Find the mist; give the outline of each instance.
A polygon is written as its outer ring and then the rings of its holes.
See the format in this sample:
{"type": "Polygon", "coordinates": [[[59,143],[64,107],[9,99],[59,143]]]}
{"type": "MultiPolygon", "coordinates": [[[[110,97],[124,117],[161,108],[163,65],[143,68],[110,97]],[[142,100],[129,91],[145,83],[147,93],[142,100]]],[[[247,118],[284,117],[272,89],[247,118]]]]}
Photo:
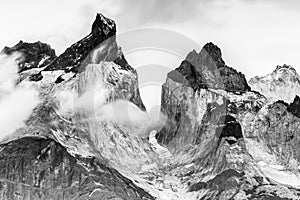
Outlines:
{"type": "Polygon", "coordinates": [[[18,73],[18,60],[22,59],[22,54],[14,54],[9,56],[0,54],[0,140],[10,135],[16,130],[24,125],[24,122],[31,113],[34,108],[36,107],[39,102],[38,95],[38,91],[34,89],[30,83],[26,82],[22,82],[17,85],[18,73]]]}
{"type": "Polygon", "coordinates": [[[72,113],[89,113],[88,119],[81,119],[87,122],[90,120],[96,120],[100,122],[109,122],[114,123],[120,125],[130,126],[136,130],[133,135],[140,137],[148,137],[150,132],[153,130],[159,131],[163,126],[166,121],[166,118],[161,112],[157,118],[157,113],[149,113],[140,109],[140,108],[133,103],[127,100],[123,99],[118,99],[114,101],[110,102],[107,99],[109,95],[109,92],[101,82],[96,83],[98,84],[92,86],[85,91],[80,97],[76,91],[63,91],[59,92],[56,96],[60,103],[58,111],[60,114],[65,115],[72,113]]]}

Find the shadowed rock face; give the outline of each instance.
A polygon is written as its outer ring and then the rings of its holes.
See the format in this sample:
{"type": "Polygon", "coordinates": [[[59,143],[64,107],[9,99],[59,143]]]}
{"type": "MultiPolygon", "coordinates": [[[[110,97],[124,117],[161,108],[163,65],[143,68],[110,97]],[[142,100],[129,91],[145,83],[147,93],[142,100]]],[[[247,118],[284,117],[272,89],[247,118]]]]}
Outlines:
{"type": "Polygon", "coordinates": [[[69,154],[65,148],[55,141],[51,139],[46,139],[34,137],[25,137],[5,144],[0,145],[0,199],[5,200],[12,200],[20,198],[26,200],[49,199],[101,199],[105,200],[112,199],[153,199],[148,193],[134,185],[130,180],[124,177],[114,169],[106,166],[105,162],[92,158],[83,158],[79,156],[73,156],[69,154]]]}
{"type": "Polygon", "coordinates": [[[52,61],[56,58],[55,51],[55,50],[50,47],[50,45],[40,42],[29,43],[21,41],[19,43],[12,47],[5,47],[1,52],[9,55],[16,52],[21,53],[23,57],[18,64],[19,66],[19,72],[21,72],[34,68],[41,68],[47,66],[52,61]]]}
{"type": "MultiPolygon", "coordinates": [[[[216,136],[221,139],[221,138],[225,138],[234,137],[237,141],[239,138],[243,138],[243,136],[241,126],[236,120],[235,118],[229,115],[224,116],[220,117],[219,121],[217,125],[216,132],[216,136]]],[[[236,142],[234,140],[226,139],[230,144],[231,144],[236,142]]]]}
{"type": "Polygon", "coordinates": [[[298,96],[296,96],[294,100],[287,108],[288,111],[292,113],[296,116],[300,118],[300,97],[298,96]]]}

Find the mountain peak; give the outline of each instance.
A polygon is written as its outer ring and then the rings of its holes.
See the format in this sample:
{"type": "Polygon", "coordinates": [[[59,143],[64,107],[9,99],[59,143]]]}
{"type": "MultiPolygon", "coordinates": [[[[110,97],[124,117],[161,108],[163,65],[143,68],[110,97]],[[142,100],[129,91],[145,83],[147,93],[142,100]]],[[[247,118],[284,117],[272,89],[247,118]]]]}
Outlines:
{"type": "Polygon", "coordinates": [[[216,45],[211,42],[210,42],[206,44],[201,51],[205,50],[211,57],[214,61],[218,67],[226,65],[225,64],[225,63],[223,59],[222,58],[222,53],[220,48],[216,45]]]}
{"type": "Polygon", "coordinates": [[[103,33],[107,35],[108,33],[112,33],[115,34],[116,30],[116,26],[114,21],[110,19],[105,17],[103,14],[99,13],[97,13],[96,18],[92,25],[92,33],[103,33]]]}
{"type": "Polygon", "coordinates": [[[285,65],[280,66],[280,65],[277,66],[273,73],[277,73],[288,72],[286,73],[290,72],[296,75],[298,75],[297,72],[292,66],[284,64],[285,65]]]}
{"type": "MultiPolygon", "coordinates": [[[[116,54],[111,53],[117,51],[117,45],[115,40],[116,30],[116,24],[112,19],[106,18],[103,14],[97,13],[96,18],[92,25],[91,33],[68,48],[52,63],[43,71],[63,70],[70,71],[77,73],[82,63],[87,57],[94,49],[99,47],[99,45],[103,45],[104,49],[109,47],[112,49],[109,51],[104,51],[98,52],[103,55],[106,53],[112,54],[114,58],[116,54]]],[[[107,57],[103,56],[108,60],[112,57],[107,56],[107,57]]]]}

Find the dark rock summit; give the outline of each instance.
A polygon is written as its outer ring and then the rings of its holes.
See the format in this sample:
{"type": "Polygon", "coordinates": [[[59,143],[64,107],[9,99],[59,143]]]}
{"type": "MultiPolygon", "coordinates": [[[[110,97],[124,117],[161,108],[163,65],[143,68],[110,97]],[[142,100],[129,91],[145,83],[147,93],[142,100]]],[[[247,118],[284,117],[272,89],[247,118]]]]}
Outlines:
{"type": "Polygon", "coordinates": [[[91,32],[95,34],[104,35],[107,37],[114,35],[116,32],[116,26],[114,21],[110,19],[105,17],[103,14],[99,13],[98,13],[94,22],[93,21],[91,32]]]}
{"type": "Polygon", "coordinates": [[[251,89],[248,84],[244,75],[232,68],[227,66],[222,58],[222,54],[220,48],[212,43],[207,43],[198,54],[195,50],[189,53],[186,58],[181,64],[178,68],[168,74],[168,77],[174,81],[186,84],[193,88],[195,90],[202,88],[225,89],[226,91],[237,92],[243,92],[250,91],[251,89]]]}
{"type": "Polygon", "coordinates": [[[19,72],[21,72],[34,68],[41,68],[48,65],[52,61],[56,58],[55,51],[55,50],[50,47],[50,45],[40,42],[40,41],[32,43],[29,43],[21,41],[19,43],[12,47],[5,47],[1,52],[10,55],[16,52],[21,53],[23,57],[18,64],[19,64],[19,72]]]}
{"type": "Polygon", "coordinates": [[[116,26],[114,21],[105,17],[101,14],[97,14],[96,18],[92,26],[91,33],[87,36],[71,46],[71,47],[67,48],[64,53],[63,53],[48,66],[44,71],[62,70],[75,72],[75,73],[79,71],[79,68],[82,63],[93,50],[100,45],[104,43],[110,45],[115,45],[115,49],[117,48],[115,43],[115,39],[109,39],[114,36],[115,36],[116,32],[116,26]]]}
{"type": "Polygon", "coordinates": [[[215,63],[218,68],[226,66],[225,65],[225,63],[223,59],[222,58],[222,53],[220,48],[211,42],[205,45],[200,53],[201,55],[202,53],[203,57],[208,56],[208,54],[215,63]],[[207,54],[203,53],[206,51],[207,54]]]}

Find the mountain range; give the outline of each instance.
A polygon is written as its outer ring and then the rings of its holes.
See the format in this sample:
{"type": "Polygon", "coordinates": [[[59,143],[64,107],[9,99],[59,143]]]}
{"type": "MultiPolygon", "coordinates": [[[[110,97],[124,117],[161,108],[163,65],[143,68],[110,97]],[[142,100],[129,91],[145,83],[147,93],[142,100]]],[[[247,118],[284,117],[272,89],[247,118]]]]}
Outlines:
{"type": "Polygon", "coordinates": [[[153,122],[149,119],[139,91],[137,72],[127,61],[116,41],[116,22],[98,13],[89,34],[68,48],[59,56],[50,45],[40,42],[30,43],[21,41],[13,47],[5,47],[0,54],[9,57],[16,54],[22,54],[15,60],[18,68],[15,84],[20,86],[28,85],[38,92],[38,103],[24,120],[24,124],[0,139],[0,199],[7,200],[69,199],[134,200],[186,200],[242,200],[246,199],[277,200],[300,199],[300,134],[300,78],[295,69],[287,65],[279,66],[267,76],[255,77],[247,81],[244,74],[227,65],[223,59],[221,49],[210,41],[199,52],[192,50],[167,76],[161,92],[161,117],[159,122],[153,122]]]}

